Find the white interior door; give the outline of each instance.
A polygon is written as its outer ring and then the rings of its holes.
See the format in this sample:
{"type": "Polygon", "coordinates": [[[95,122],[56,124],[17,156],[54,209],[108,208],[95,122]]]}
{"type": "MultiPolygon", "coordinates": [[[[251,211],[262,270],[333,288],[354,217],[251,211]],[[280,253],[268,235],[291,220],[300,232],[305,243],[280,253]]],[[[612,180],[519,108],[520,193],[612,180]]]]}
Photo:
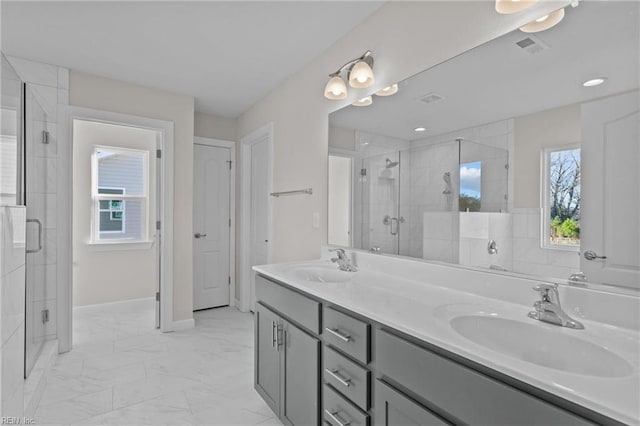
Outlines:
{"type": "Polygon", "coordinates": [[[204,309],[221,306],[229,305],[230,297],[230,271],[229,267],[230,253],[230,149],[200,145],[195,144],[194,149],[194,230],[193,248],[194,254],[194,310],[204,309]]]}
{"type": "Polygon", "coordinates": [[[581,111],[582,131],[582,157],[581,257],[581,267],[590,281],[633,287],[640,287],[640,223],[638,214],[640,197],[639,187],[640,141],[639,133],[640,121],[640,92],[637,91],[584,104],[581,111]],[[591,259],[589,252],[601,257],[591,259]]]}
{"type": "MultiPolygon", "coordinates": [[[[256,265],[264,264],[268,263],[268,246],[269,242],[268,227],[269,220],[268,207],[268,199],[269,195],[268,182],[268,143],[266,139],[251,146],[251,210],[251,250],[250,267],[256,265]]],[[[252,270],[250,273],[251,279],[250,308],[253,311],[255,300],[255,276],[252,270]]]]}

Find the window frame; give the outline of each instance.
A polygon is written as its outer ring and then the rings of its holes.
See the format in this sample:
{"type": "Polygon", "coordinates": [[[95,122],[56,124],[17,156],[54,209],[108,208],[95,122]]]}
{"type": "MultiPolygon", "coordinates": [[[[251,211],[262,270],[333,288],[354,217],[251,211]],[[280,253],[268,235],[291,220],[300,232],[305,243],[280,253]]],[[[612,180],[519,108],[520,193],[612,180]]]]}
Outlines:
{"type": "Polygon", "coordinates": [[[562,151],[566,151],[579,149],[581,154],[581,144],[578,142],[568,144],[556,145],[543,148],[541,152],[541,209],[540,232],[541,248],[552,250],[556,250],[572,252],[580,252],[580,245],[572,245],[552,244],[550,241],[550,223],[551,225],[550,211],[551,207],[550,202],[550,171],[551,163],[550,158],[552,153],[562,151]]]}
{"type": "Polygon", "coordinates": [[[94,245],[98,245],[102,244],[107,245],[141,243],[145,243],[149,242],[149,152],[146,150],[135,149],[103,145],[95,145],[91,157],[91,196],[92,200],[91,223],[91,236],[89,244],[94,245]],[[143,190],[141,194],[126,194],[126,188],[99,186],[99,178],[98,171],[99,163],[98,152],[100,149],[124,155],[142,155],[143,161],[143,190]],[[119,238],[100,238],[100,234],[125,234],[126,230],[124,208],[123,209],[123,220],[122,231],[100,231],[100,214],[103,210],[100,207],[100,201],[108,201],[116,198],[121,199],[125,204],[127,200],[134,201],[141,201],[144,207],[144,211],[141,236],[140,238],[131,238],[127,237],[119,238]],[[123,194],[104,194],[99,193],[99,188],[123,190],[123,194]]]}

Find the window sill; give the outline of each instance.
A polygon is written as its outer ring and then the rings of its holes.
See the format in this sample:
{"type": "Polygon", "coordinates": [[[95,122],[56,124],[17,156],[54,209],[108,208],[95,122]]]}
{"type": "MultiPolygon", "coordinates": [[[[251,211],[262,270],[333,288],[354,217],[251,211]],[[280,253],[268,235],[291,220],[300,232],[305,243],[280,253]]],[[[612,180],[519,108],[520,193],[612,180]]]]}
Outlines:
{"type": "Polygon", "coordinates": [[[152,248],[154,241],[129,241],[99,242],[91,241],[87,243],[88,251],[121,251],[144,250],[148,250],[152,248]]]}
{"type": "Polygon", "coordinates": [[[543,245],[542,248],[544,249],[560,251],[571,252],[580,253],[580,246],[572,246],[552,245],[543,245]]]}

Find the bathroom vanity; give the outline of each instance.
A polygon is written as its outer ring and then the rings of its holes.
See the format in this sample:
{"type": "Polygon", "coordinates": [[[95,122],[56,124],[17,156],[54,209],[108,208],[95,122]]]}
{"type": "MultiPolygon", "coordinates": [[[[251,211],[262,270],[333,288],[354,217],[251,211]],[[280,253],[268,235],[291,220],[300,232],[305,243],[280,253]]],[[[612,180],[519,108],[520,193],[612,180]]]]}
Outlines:
{"type": "Polygon", "coordinates": [[[353,251],[360,271],[343,273],[325,257],[319,261],[257,266],[255,320],[256,325],[255,388],[284,424],[378,425],[509,424],[579,425],[586,424],[639,424],[638,330],[632,328],[637,319],[638,296],[618,294],[580,288],[559,288],[565,310],[585,324],[585,330],[574,330],[537,321],[526,316],[538,296],[532,289],[536,281],[444,265],[353,251]],[[628,319],[594,307],[616,305],[631,315],[628,319]]]}

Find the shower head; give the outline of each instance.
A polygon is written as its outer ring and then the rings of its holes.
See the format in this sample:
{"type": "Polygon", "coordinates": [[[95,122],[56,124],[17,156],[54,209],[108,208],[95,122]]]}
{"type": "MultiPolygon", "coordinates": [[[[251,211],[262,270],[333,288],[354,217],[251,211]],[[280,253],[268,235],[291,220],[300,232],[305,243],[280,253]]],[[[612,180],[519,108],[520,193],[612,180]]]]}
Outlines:
{"type": "Polygon", "coordinates": [[[399,163],[398,161],[391,161],[388,157],[386,160],[386,168],[388,169],[396,167],[399,163]]]}
{"type": "Polygon", "coordinates": [[[443,179],[448,186],[451,186],[451,176],[450,172],[445,172],[443,175],[443,179]]]}

